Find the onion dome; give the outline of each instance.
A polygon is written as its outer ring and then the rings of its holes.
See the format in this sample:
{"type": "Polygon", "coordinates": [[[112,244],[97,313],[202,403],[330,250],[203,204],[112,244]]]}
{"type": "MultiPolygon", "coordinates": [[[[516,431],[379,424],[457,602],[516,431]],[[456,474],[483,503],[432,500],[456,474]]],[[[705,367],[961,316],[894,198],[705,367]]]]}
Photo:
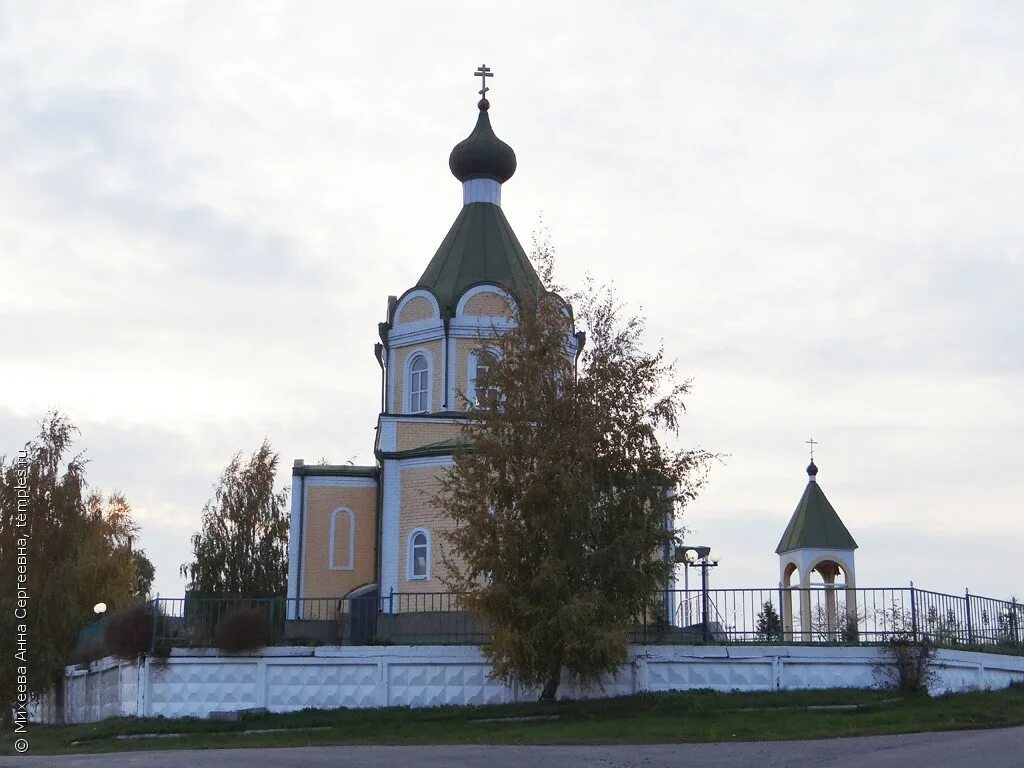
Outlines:
{"type": "Polygon", "coordinates": [[[517,163],[515,154],[511,147],[496,136],[491,127],[488,115],[489,103],[485,97],[478,102],[479,113],[476,125],[470,135],[454,147],[450,155],[449,164],[452,174],[461,182],[479,178],[493,179],[500,183],[507,181],[515,172],[517,163]]]}
{"type": "Polygon", "coordinates": [[[809,478],[814,479],[818,473],[818,469],[813,460],[812,459],[806,470],[809,478]]]}

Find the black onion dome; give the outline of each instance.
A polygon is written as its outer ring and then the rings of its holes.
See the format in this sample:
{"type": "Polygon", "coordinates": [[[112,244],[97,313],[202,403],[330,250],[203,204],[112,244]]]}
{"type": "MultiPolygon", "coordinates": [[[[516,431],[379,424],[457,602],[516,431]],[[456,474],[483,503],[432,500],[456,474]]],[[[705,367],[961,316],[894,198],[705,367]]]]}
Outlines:
{"type": "Polygon", "coordinates": [[[809,477],[814,477],[818,474],[818,469],[812,459],[811,462],[808,466],[806,471],[809,477]]]}
{"type": "Polygon", "coordinates": [[[517,165],[515,153],[509,145],[497,138],[491,127],[488,115],[489,102],[482,98],[478,105],[480,110],[476,126],[468,137],[453,148],[449,160],[449,167],[454,176],[462,182],[477,178],[490,178],[502,183],[508,180],[515,172],[517,165]]]}

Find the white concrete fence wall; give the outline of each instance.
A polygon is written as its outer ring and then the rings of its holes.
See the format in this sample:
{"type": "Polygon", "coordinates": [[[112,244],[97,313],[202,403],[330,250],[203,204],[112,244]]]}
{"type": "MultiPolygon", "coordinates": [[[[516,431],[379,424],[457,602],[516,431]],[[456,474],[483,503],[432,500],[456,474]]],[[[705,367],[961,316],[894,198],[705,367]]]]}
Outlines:
{"type": "MultiPolygon", "coordinates": [[[[515,689],[489,679],[490,665],[476,646],[374,646],[366,647],[270,647],[257,654],[225,654],[212,650],[175,649],[166,661],[120,662],[110,657],[91,664],[87,670],[68,667],[65,684],[65,714],[67,722],[90,722],[114,716],[207,716],[211,711],[264,707],[275,713],[314,708],[406,706],[418,707],[451,704],[493,704],[537,699],[537,691],[515,689]]],[[[561,698],[615,696],[641,692],[698,689],[757,691],[879,686],[876,671],[880,650],[870,647],[677,646],[633,646],[630,663],[596,689],[580,690],[566,683],[558,690],[561,698]]],[[[1013,681],[1024,681],[1024,657],[942,649],[937,653],[935,693],[1007,687],[1013,681]]],[[[52,712],[52,704],[36,710],[43,717],[52,712]]]]}

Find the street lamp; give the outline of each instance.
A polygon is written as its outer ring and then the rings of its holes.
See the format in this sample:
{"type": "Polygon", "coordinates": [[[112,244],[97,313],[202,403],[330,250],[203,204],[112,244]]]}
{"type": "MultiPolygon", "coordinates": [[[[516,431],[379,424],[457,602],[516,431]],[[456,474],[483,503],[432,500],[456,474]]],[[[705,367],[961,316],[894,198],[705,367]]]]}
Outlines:
{"type": "Polygon", "coordinates": [[[718,553],[706,546],[681,546],[676,548],[676,562],[684,564],[684,573],[686,574],[685,585],[687,593],[687,607],[688,605],[688,567],[701,568],[701,617],[702,637],[706,643],[710,638],[709,623],[709,603],[708,572],[709,568],[718,566],[721,559],[718,553]]]}
{"type": "Polygon", "coordinates": [[[107,611],[107,605],[103,602],[99,602],[93,606],[93,610],[96,615],[101,615],[107,611]]]}

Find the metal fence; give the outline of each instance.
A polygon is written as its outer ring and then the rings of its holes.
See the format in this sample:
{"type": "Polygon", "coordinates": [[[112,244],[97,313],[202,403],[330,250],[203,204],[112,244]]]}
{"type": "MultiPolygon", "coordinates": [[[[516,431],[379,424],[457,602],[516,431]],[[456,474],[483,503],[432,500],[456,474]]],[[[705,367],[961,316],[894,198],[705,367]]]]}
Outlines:
{"type": "MultiPolygon", "coordinates": [[[[942,646],[1023,648],[1024,604],[968,594],[950,595],[911,587],[850,588],[839,587],[689,590],[663,590],[629,631],[632,642],[670,644],[717,643],[762,643],[859,644],[885,642],[892,639],[929,640],[942,646]]],[[[173,647],[228,647],[232,636],[249,633],[268,645],[480,645],[490,636],[485,622],[466,609],[460,595],[448,593],[391,593],[350,598],[212,597],[159,598],[150,601],[152,620],[151,651],[173,647]]],[[[96,622],[84,634],[95,636],[101,629],[96,622]]]]}
{"type": "Polygon", "coordinates": [[[969,594],[952,595],[911,587],[858,588],[830,587],[755,589],[721,589],[702,591],[667,592],[663,601],[671,614],[670,627],[699,628],[701,640],[722,642],[879,643],[894,639],[925,640],[944,646],[1020,646],[1023,641],[1024,606],[1014,599],[1007,601],[969,594]]]}

